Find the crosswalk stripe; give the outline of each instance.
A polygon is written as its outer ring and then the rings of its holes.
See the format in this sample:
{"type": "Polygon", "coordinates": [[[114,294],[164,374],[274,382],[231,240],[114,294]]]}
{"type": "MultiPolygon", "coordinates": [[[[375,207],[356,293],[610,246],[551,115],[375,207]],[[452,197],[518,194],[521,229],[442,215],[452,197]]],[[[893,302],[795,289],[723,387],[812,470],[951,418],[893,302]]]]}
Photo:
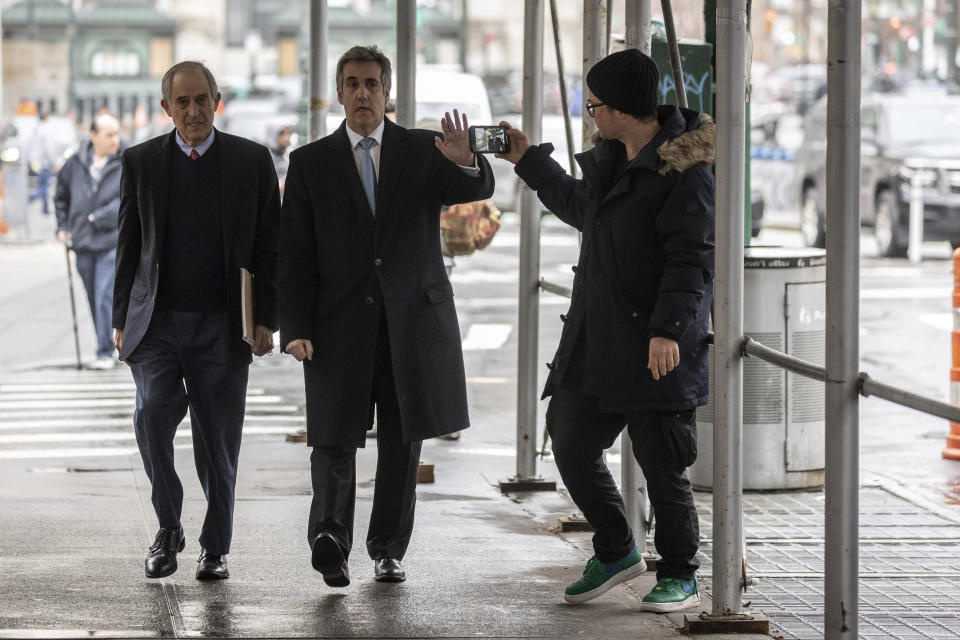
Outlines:
{"type": "MultiPolygon", "coordinates": [[[[113,441],[130,441],[135,440],[135,435],[132,429],[127,432],[114,432],[50,433],[32,434],[0,435],[0,445],[40,443],[98,442],[113,441]]],[[[272,435],[285,434],[297,428],[297,424],[287,426],[255,427],[244,427],[243,435],[272,435]]],[[[174,438],[181,439],[189,439],[193,436],[188,428],[187,430],[177,430],[174,438]]]]}
{"type": "MultiPolygon", "coordinates": [[[[96,398],[94,399],[66,399],[57,401],[58,407],[62,409],[104,408],[115,407],[129,407],[132,401],[128,398],[96,398]]],[[[27,400],[0,400],[0,412],[9,409],[38,409],[51,406],[49,401],[27,400]]],[[[284,399],[279,396],[253,396],[246,399],[248,405],[272,404],[284,402],[284,399]]]]}
{"type": "MultiPolygon", "coordinates": [[[[0,420],[0,431],[38,430],[47,429],[97,429],[133,426],[132,411],[128,416],[120,418],[62,418],[12,421],[0,420]]],[[[305,417],[302,413],[295,415],[285,415],[281,416],[245,414],[244,424],[268,424],[272,423],[301,424],[305,421],[305,417]]],[[[180,422],[181,426],[190,424],[189,417],[180,422]]]]}
{"type": "Polygon", "coordinates": [[[106,392],[135,391],[135,384],[131,382],[129,383],[112,383],[92,384],[84,383],[68,384],[60,383],[38,384],[24,384],[12,383],[8,384],[0,381],[0,393],[23,393],[57,391],[85,392],[89,391],[98,392],[106,392]]]}
{"type": "Polygon", "coordinates": [[[467,334],[462,343],[462,349],[465,351],[480,350],[489,350],[498,349],[504,345],[508,340],[512,330],[512,325],[506,324],[473,324],[469,326],[467,334]]]}
{"type": "MultiPolygon", "coordinates": [[[[20,401],[33,400],[67,400],[80,397],[86,399],[135,398],[135,388],[131,385],[129,389],[93,389],[78,391],[22,391],[6,387],[0,388],[0,402],[8,400],[20,401]]],[[[247,398],[263,396],[265,392],[261,389],[247,390],[247,398]]]]}
{"type": "MultiPolygon", "coordinates": [[[[64,408],[50,408],[41,410],[37,409],[22,411],[6,411],[0,412],[0,424],[6,420],[28,420],[32,418],[56,418],[63,417],[64,408]]],[[[300,407],[287,405],[271,405],[247,406],[247,415],[255,415],[263,413],[296,413],[302,411],[300,407]]],[[[70,409],[70,414],[76,416],[82,415],[94,419],[105,414],[102,407],[89,407],[85,408],[70,409]]],[[[129,406],[129,411],[111,410],[105,413],[110,417],[116,417],[120,415],[132,415],[133,405],[131,401],[124,406],[129,406]]]]}

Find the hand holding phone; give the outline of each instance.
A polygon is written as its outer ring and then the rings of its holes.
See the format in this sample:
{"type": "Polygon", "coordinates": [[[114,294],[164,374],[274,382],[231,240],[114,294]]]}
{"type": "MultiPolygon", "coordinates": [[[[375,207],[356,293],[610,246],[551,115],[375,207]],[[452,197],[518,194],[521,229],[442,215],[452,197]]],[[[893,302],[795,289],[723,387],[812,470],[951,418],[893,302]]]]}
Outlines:
{"type": "Polygon", "coordinates": [[[507,127],[499,125],[490,125],[486,126],[469,126],[469,138],[470,150],[475,153],[489,153],[501,154],[509,152],[509,138],[507,134],[507,127]]]}

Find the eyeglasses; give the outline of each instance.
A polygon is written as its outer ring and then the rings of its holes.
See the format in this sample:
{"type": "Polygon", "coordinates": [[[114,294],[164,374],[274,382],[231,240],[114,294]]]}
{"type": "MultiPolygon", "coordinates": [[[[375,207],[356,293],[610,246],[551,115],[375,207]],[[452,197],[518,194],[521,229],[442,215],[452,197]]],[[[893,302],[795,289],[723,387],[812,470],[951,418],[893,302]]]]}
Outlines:
{"type": "Polygon", "coordinates": [[[603,103],[593,103],[588,100],[585,104],[585,107],[588,113],[591,117],[595,117],[595,112],[596,108],[603,106],[607,106],[603,103]]]}

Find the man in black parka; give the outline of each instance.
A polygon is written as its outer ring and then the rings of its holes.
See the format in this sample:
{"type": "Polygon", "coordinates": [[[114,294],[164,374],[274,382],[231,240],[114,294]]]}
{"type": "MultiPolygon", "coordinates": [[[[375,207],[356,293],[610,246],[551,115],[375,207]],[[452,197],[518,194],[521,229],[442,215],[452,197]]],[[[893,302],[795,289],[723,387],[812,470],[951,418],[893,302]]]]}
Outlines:
{"type": "Polygon", "coordinates": [[[571,302],[543,395],[551,397],[546,417],[556,462],[567,489],[595,531],[593,542],[596,555],[588,562],[582,578],[565,589],[565,601],[582,604],[645,570],[626,517],[623,500],[601,456],[627,425],[635,455],[645,475],[656,519],[657,585],[643,600],[642,610],[666,612],[698,605],[696,576],[699,533],[691,487],[685,470],[696,458],[695,411],[708,397],[707,333],[712,294],[714,251],[714,184],[709,165],[713,161],[715,126],[706,114],[656,104],[658,73],[652,59],[635,49],[614,53],[597,63],[587,75],[587,111],[596,121],[600,139],[594,148],[577,156],[584,179],[572,179],[550,156],[552,145],[531,146],[523,132],[510,128],[510,153],[501,156],[516,164],[515,172],[535,191],[550,211],[583,233],[571,302]]]}

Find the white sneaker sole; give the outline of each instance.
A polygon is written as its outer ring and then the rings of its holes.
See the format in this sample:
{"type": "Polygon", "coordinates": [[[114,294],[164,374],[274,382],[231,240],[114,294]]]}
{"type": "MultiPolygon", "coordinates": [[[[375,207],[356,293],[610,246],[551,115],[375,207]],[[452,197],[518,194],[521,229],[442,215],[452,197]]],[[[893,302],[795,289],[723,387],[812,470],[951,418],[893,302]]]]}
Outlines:
{"type": "Polygon", "coordinates": [[[573,604],[581,604],[589,601],[601,595],[617,585],[628,581],[646,571],[646,564],[643,559],[640,562],[618,573],[601,585],[590,591],[575,595],[571,595],[564,593],[563,599],[567,602],[573,604]]]}
{"type": "Polygon", "coordinates": [[[655,603],[641,602],[641,611],[661,613],[667,613],[682,610],[699,606],[700,602],[699,593],[697,593],[680,602],[660,603],[655,603]]]}

